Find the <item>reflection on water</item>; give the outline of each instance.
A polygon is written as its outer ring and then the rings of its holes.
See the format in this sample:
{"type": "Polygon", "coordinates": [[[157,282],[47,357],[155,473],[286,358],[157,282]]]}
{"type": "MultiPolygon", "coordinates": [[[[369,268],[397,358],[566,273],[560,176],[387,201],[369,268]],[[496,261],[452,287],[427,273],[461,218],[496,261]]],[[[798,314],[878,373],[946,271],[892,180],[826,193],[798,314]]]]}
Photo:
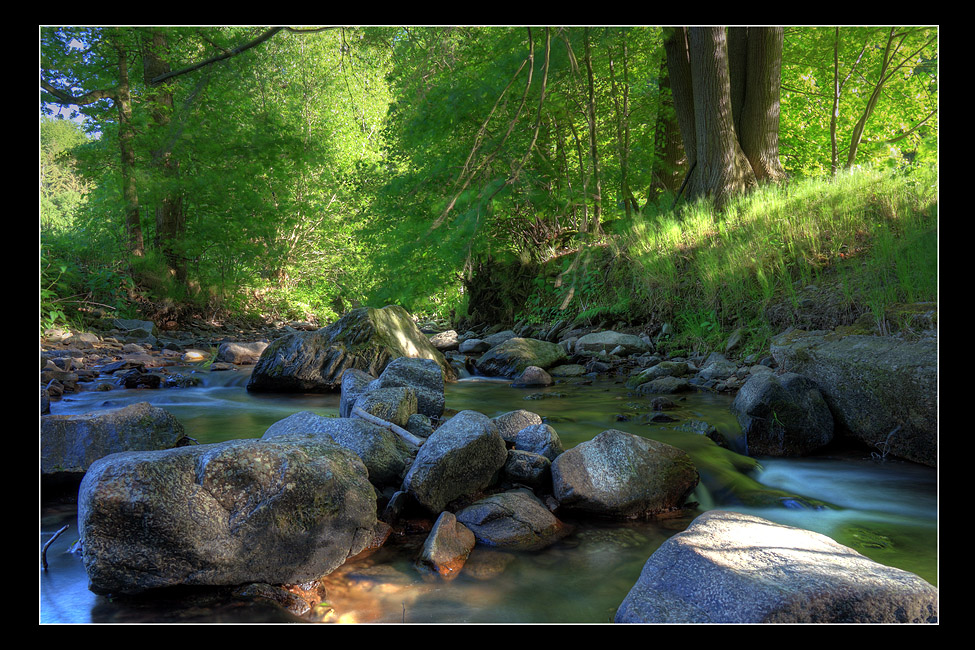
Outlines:
{"type": "MultiPolygon", "coordinates": [[[[346,622],[609,622],[651,553],[668,537],[684,529],[699,511],[718,508],[747,512],[778,522],[824,533],[877,561],[909,570],[937,585],[937,473],[933,469],[896,461],[875,464],[865,454],[841,457],[795,459],[749,458],[720,447],[686,425],[693,420],[707,421],[732,441],[741,433],[726,395],[695,393],[675,398],[674,423],[648,424],[649,399],[631,395],[620,382],[598,381],[589,385],[561,384],[544,389],[514,389],[504,381],[466,380],[447,386],[447,408],[455,410],[474,409],[491,416],[521,408],[541,414],[558,432],[567,449],[611,427],[676,445],[691,454],[701,473],[701,484],[694,495],[699,507],[676,519],[621,523],[574,521],[574,533],[549,549],[535,553],[500,553],[478,548],[460,577],[452,582],[425,582],[411,566],[423,535],[397,539],[370,556],[347,563],[328,578],[328,604],[318,620],[346,622]]],[[[246,372],[199,373],[203,385],[192,389],[132,390],[77,394],[52,405],[52,413],[80,413],[147,400],[168,410],[180,420],[189,436],[202,443],[261,436],[270,424],[304,409],[323,415],[338,415],[338,395],[274,395],[246,393],[246,372]]],[[[170,620],[143,607],[136,612],[89,592],[79,557],[67,551],[77,539],[76,514],[73,508],[45,508],[41,521],[41,544],[66,522],[72,527],[47,551],[50,569],[40,575],[41,622],[80,623],[105,620],[170,620]]],[[[252,620],[264,620],[257,610],[252,620]]]]}

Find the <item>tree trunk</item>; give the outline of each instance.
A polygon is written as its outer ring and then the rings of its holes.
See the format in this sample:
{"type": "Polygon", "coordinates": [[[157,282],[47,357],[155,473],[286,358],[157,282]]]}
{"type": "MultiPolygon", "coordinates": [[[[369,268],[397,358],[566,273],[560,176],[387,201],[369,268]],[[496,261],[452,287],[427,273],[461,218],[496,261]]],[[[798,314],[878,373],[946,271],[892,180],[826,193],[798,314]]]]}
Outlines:
{"type": "Polygon", "coordinates": [[[758,182],[776,182],[786,177],[780,162],[778,148],[781,59],[784,31],[780,28],[739,28],[706,27],[702,28],[674,28],[667,31],[665,42],[668,68],[676,112],[690,174],[685,181],[689,198],[711,196],[719,206],[732,195],[745,190],[758,182]]]}
{"type": "Polygon", "coordinates": [[[688,35],[694,104],[693,108],[696,133],[697,166],[689,185],[689,197],[711,196],[720,207],[731,195],[742,192],[755,183],[755,176],[740,146],[734,126],[731,102],[731,90],[726,37],[724,28],[689,28],[688,35]]]}
{"type": "Polygon", "coordinates": [[[741,111],[742,115],[738,132],[742,149],[750,164],[757,180],[761,182],[779,182],[787,177],[781,165],[778,146],[779,138],[781,66],[784,32],[782,27],[749,27],[747,35],[747,51],[744,98],[741,111]]]}
{"type": "Polygon", "coordinates": [[[146,36],[143,46],[144,73],[147,86],[152,89],[149,95],[151,119],[158,139],[153,152],[153,162],[160,175],[157,182],[159,190],[156,200],[156,229],[159,242],[159,247],[178,283],[185,287],[187,283],[187,263],[181,249],[185,233],[185,220],[182,208],[182,199],[178,186],[178,163],[172,155],[167,137],[174,104],[172,92],[165,84],[153,86],[152,80],[172,72],[167,58],[168,44],[166,34],[160,29],[154,29],[146,36]]]}
{"type": "Polygon", "coordinates": [[[680,187],[685,159],[680,132],[674,107],[673,93],[667,68],[666,56],[661,62],[659,86],[661,97],[661,105],[658,111],[655,132],[655,168],[651,190],[664,191],[675,195],[680,187]]]}
{"type": "Polygon", "coordinates": [[[596,129],[596,118],[594,84],[594,78],[591,57],[591,49],[588,27],[585,33],[585,62],[588,78],[588,116],[590,143],[590,152],[592,163],[592,175],[594,184],[593,197],[594,210],[593,215],[592,232],[598,234],[601,230],[601,186],[596,129]]]}
{"type": "Polygon", "coordinates": [[[119,121],[120,168],[122,179],[122,189],[128,250],[130,254],[139,257],[144,256],[144,239],[141,225],[139,199],[135,178],[134,128],[132,122],[132,108],[128,70],[127,50],[120,41],[117,45],[118,51],[119,84],[116,99],[119,121]]]}

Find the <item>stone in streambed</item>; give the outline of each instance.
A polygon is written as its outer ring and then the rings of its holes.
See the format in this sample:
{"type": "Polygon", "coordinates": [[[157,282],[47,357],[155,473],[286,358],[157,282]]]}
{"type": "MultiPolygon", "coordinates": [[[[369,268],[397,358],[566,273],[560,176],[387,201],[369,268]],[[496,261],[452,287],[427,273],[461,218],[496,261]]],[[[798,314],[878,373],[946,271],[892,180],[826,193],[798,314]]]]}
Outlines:
{"type": "Polygon", "coordinates": [[[424,358],[436,362],[445,380],[454,380],[455,372],[443,356],[417,328],[409,314],[401,307],[392,305],[380,309],[360,308],[351,311],[327,327],[311,332],[296,332],[277,339],[264,350],[251,376],[247,389],[256,392],[331,392],[339,389],[344,372],[350,367],[378,377],[391,361],[400,357],[424,358]]]}
{"type": "Polygon", "coordinates": [[[125,451],[144,451],[168,449],[177,446],[185,436],[182,424],[167,411],[145,402],[124,407],[79,415],[46,415],[41,417],[41,473],[46,476],[61,473],[82,474],[97,460],[110,454],[125,451]]]}
{"type": "Polygon", "coordinates": [[[403,483],[403,488],[419,503],[431,512],[442,512],[449,503],[457,499],[473,495],[492,484],[507,458],[505,443],[492,420],[479,412],[467,410],[459,412],[444,423],[423,444],[403,483]]]}
{"type": "Polygon", "coordinates": [[[84,563],[93,592],[129,594],[178,585],[234,585],[258,582],[273,584],[297,584],[326,575],[369,544],[377,524],[375,492],[362,461],[352,452],[321,434],[289,434],[266,440],[240,440],[151,452],[129,452],[110,455],[92,464],[80,487],[78,512],[84,563]]]}
{"type": "Polygon", "coordinates": [[[686,530],[670,538],[649,558],[638,580],[616,612],[616,623],[913,623],[938,622],[938,590],[914,574],[873,561],[819,533],[783,525],[741,513],[711,511],[698,516],[686,530]]]}
{"type": "Polygon", "coordinates": [[[581,443],[558,456],[552,463],[553,494],[562,507],[604,517],[629,518],[654,515],[680,508],[698,483],[699,478],[697,470],[687,453],[670,445],[610,428],[591,440],[581,443]]]}

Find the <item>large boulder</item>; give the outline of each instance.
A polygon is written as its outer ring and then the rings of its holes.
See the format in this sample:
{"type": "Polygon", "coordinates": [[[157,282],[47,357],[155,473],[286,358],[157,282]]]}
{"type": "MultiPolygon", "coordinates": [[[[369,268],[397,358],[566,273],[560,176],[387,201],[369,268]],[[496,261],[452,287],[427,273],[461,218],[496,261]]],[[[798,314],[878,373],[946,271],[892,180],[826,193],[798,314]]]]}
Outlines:
{"type": "Polygon", "coordinates": [[[699,516],[685,531],[668,539],[648,560],[639,579],[616,612],[616,623],[853,623],[938,622],[938,589],[914,574],[873,561],[819,533],[778,524],[750,515],[712,510],[699,516]]]}
{"type": "Polygon", "coordinates": [[[771,348],[773,356],[778,364],[815,382],[834,416],[838,430],[864,443],[897,456],[930,466],[937,465],[938,401],[938,349],[936,341],[928,340],[913,342],[891,337],[840,334],[836,332],[794,330],[774,338],[771,348]]]}
{"type": "Polygon", "coordinates": [[[516,377],[520,375],[530,366],[536,366],[544,370],[550,367],[564,363],[568,358],[564,349],[557,344],[536,339],[515,337],[510,338],[488,350],[475,364],[478,372],[487,376],[516,377]]]}
{"type": "Polygon", "coordinates": [[[806,377],[793,373],[778,375],[771,373],[764,373],[751,376],[739,391],[732,406],[744,434],[749,455],[798,456],[810,453],[832,442],[834,430],[833,416],[815,383],[806,377]]]}
{"type": "Polygon", "coordinates": [[[599,516],[622,518],[649,516],[680,508],[698,483],[699,474],[687,453],[670,445],[611,428],[557,456],[552,465],[554,495],[562,507],[599,516]]]}
{"type": "Polygon", "coordinates": [[[379,488],[400,485],[417,452],[417,448],[390,430],[359,418],[337,418],[321,416],[305,410],[289,416],[271,425],[262,436],[263,441],[294,434],[327,434],[338,444],[354,452],[366,466],[370,481],[379,488]]]}
{"type": "Polygon", "coordinates": [[[103,458],[91,465],[79,489],[78,516],[85,567],[95,593],[129,594],[178,585],[232,585],[259,582],[274,584],[300,584],[329,573],[370,543],[376,524],[376,497],[365,467],[354,453],[321,434],[288,434],[266,440],[249,439],[151,452],[124,452],[103,458]]]}
{"type": "Polygon", "coordinates": [[[46,415],[41,417],[41,475],[53,475],[61,473],[80,474],[86,472],[93,462],[110,454],[126,451],[143,451],[168,449],[177,446],[185,436],[183,425],[168,411],[144,402],[123,407],[78,415],[46,415]]]}
{"type": "Polygon", "coordinates": [[[418,329],[409,314],[401,307],[392,305],[380,309],[364,308],[354,309],[327,327],[311,332],[296,332],[277,339],[265,349],[254,369],[247,386],[248,390],[258,392],[330,392],[339,390],[344,371],[353,368],[378,377],[392,360],[401,357],[430,359],[437,364],[446,380],[455,380],[455,372],[443,356],[418,329]]]}
{"type": "Polygon", "coordinates": [[[403,483],[403,489],[413,496],[416,501],[432,512],[437,513],[445,509],[449,503],[459,498],[473,495],[491,485],[508,457],[505,443],[493,422],[486,416],[475,411],[460,411],[444,423],[428,438],[421,448],[403,483]]]}

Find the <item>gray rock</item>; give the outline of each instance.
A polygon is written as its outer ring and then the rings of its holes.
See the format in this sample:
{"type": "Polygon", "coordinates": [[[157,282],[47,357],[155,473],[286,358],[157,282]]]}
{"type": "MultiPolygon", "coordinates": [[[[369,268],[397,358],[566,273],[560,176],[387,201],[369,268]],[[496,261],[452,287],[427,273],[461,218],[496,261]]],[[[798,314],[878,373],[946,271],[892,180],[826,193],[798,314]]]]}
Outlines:
{"type": "Polygon", "coordinates": [[[687,362],[677,361],[662,361],[645,369],[635,376],[628,379],[626,384],[628,388],[636,388],[645,383],[666,377],[683,377],[689,373],[690,369],[687,362]]]}
{"type": "Polygon", "coordinates": [[[292,333],[273,341],[263,352],[251,375],[246,389],[256,392],[331,392],[339,389],[344,372],[350,367],[378,377],[392,360],[402,357],[426,358],[435,361],[446,379],[453,380],[456,374],[444,357],[416,327],[410,315],[401,307],[392,305],[380,309],[360,308],[351,311],[334,323],[317,331],[292,333]]]}
{"type": "Polygon", "coordinates": [[[705,362],[698,375],[701,379],[708,380],[714,379],[718,380],[725,379],[735,374],[737,370],[737,365],[719,354],[712,354],[705,362]]]}
{"type": "Polygon", "coordinates": [[[591,440],[581,443],[557,457],[552,463],[553,494],[563,507],[601,516],[624,518],[652,515],[680,508],[698,483],[698,472],[686,452],[669,445],[621,431],[610,429],[599,434],[591,440]]]}
{"type": "Polygon", "coordinates": [[[682,377],[665,376],[640,384],[637,391],[640,395],[667,394],[671,394],[692,391],[693,387],[687,379],[682,377]]]}
{"type": "Polygon", "coordinates": [[[533,452],[515,449],[509,449],[507,459],[504,468],[505,479],[510,483],[527,485],[534,488],[542,488],[547,491],[551,491],[551,460],[543,455],[533,452]]]}
{"type": "Polygon", "coordinates": [[[151,452],[128,452],[111,455],[92,464],[79,489],[78,516],[85,568],[95,593],[127,594],[176,585],[235,585],[261,581],[271,584],[299,584],[328,574],[370,543],[376,523],[376,498],[364,465],[355,454],[320,434],[291,434],[267,440],[240,440],[151,452]]]}
{"type": "Polygon", "coordinates": [[[646,341],[635,335],[625,334],[608,330],[584,335],[576,341],[574,350],[577,354],[586,353],[609,352],[620,346],[622,355],[640,354],[651,351],[651,347],[646,341]]]}
{"type": "Polygon", "coordinates": [[[487,351],[475,364],[478,371],[487,376],[517,377],[529,366],[535,366],[544,369],[563,363],[568,359],[565,350],[557,344],[536,339],[514,337],[509,339],[487,351]]]}
{"type": "Polygon", "coordinates": [[[552,368],[547,372],[553,377],[579,377],[587,373],[585,366],[578,364],[563,364],[552,368]]]}
{"type": "Polygon", "coordinates": [[[358,398],[353,406],[353,415],[357,409],[404,428],[410,417],[417,412],[417,393],[412,387],[395,386],[397,387],[383,387],[366,391],[358,398]]]}
{"type": "Polygon", "coordinates": [[[160,450],[175,447],[185,435],[183,426],[167,410],[142,402],[121,408],[105,410],[81,415],[46,415],[41,417],[41,474],[72,473],[85,473],[96,460],[117,452],[160,450]]]}
{"type": "Polygon", "coordinates": [[[267,342],[252,342],[248,343],[230,342],[224,342],[219,346],[217,354],[217,360],[238,365],[251,364],[256,364],[262,353],[269,345],[267,342]]]}
{"type": "Polygon", "coordinates": [[[368,386],[375,378],[371,375],[365,372],[350,368],[345,371],[341,379],[340,416],[344,418],[351,417],[352,409],[359,397],[366,391],[368,386]]]}
{"type": "Polygon", "coordinates": [[[430,336],[430,342],[434,347],[442,352],[458,350],[460,343],[458,333],[454,330],[447,330],[430,336]]]}
{"type": "Polygon", "coordinates": [[[938,622],[938,590],[915,574],[879,564],[820,534],[767,521],[754,516],[712,510],[699,516],[687,530],[668,539],[648,560],[639,579],[619,607],[614,621],[621,623],[853,623],[938,622]]]}
{"type": "Polygon", "coordinates": [[[475,535],[463,524],[459,522],[453,513],[445,511],[441,513],[425,541],[416,564],[424,575],[435,575],[446,580],[452,580],[458,576],[476,543],[475,535]]]}
{"type": "Polygon", "coordinates": [[[528,366],[517,379],[513,382],[512,386],[517,388],[526,387],[532,387],[549,386],[555,382],[550,375],[544,370],[535,366],[528,366]]]}
{"type": "Polygon", "coordinates": [[[770,347],[776,362],[790,371],[804,375],[815,382],[834,415],[838,430],[873,447],[886,443],[892,455],[936,467],[938,446],[938,348],[936,340],[908,341],[890,337],[851,335],[821,331],[807,332],[797,330],[777,336],[770,347]]]}
{"type": "Polygon", "coordinates": [[[816,384],[807,378],[794,373],[779,375],[764,373],[751,376],[738,392],[732,406],[744,434],[749,455],[796,456],[807,454],[823,447],[832,441],[834,432],[833,417],[816,384]]]}
{"type": "Polygon", "coordinates": [[[443,414],[445,403],[445,388],[444,375],[439,365],[431,359],[402,357],[390,362],[376,381],[376,388],[409,387],[415,391],[417,399],[417,412],[433,419],[439,419],[443,414]]]}
{"type": "Polygon", "coordinates": [[[566,535],[569,531],[565,524],[553,515],[537,497],[525,490],[514,490],[486,497],[457,512],[457,520],[471,530],[479,543],[488,546],[510,550],[538,550],[549,546],[566,535]]]}
{"type": "Polygon", "coordinates": [[[370,481],[379,488],[390,486],[399,487],[417,452],[417,448],[390,430],[358,418],[337,418],[321,416],[308,411],[296,413],[273,424],[266,430],[261,439],[268,440],[294,434],[325,434],[341,446],[353,451],[366,466],[370,481]]]}
{"type": "Polygon", "coordinates": [[[471,339],[466,339],[460,342],[458,349],[459,352],[465,354],[473,354],[486,352],[491,346],[486,342],[478,338],[469,338],[471,339]]]}
{"type": "Polygon", "coordinates": [[[480,413],[468,410],[457,413],[437,429],[422,446],[403,483],[403,489],[411,494],[418,503],[434,513],[444,510],[449,503],[459,498],[470,496],[491,485],[507,458],[505,443],[492,420],[480,413]]]}
{"type": "Polygon", "coordinates": [[[541,424],[544,422],[538,414],[522,409],[517,410],[504,413],[494,418],[493,421],[497,427],[500,434],[505,441],[513,444],[516,434],[527,426],[541,424]]]}
{"type": "Polygon", "coordinates": [[[527,426],[516,433],[511,439],[515,449],[536,453],[553,460],[564,452],[564,447],[555,429],[549,425],[542,423],[527,426]]]}

